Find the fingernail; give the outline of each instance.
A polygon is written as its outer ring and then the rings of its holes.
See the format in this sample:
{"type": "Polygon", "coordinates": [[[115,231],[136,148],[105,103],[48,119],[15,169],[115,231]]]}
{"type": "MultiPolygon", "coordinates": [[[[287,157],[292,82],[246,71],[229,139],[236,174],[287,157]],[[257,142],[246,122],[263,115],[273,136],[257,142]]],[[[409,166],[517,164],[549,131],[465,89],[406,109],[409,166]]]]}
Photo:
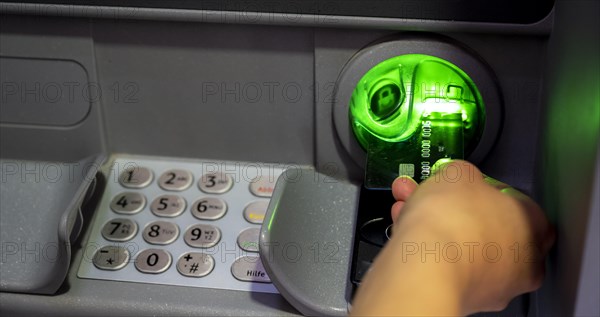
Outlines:
{"type": "Polygon", "coordinates": [[[449,158],[442,158],[437,161],[434,164],[431,168],[432,175],[433,174],[434,174],[441,170],[445,165],[450,164],[453,160],[449,158]]]}
{"type": "Polygon", "coordinates": [[[399,179],[404,183],[411,182],[415,184],[417,184],[417,182],[411,177],[407,175],[400,175],[400,176],[396,178],[399,179]]]}

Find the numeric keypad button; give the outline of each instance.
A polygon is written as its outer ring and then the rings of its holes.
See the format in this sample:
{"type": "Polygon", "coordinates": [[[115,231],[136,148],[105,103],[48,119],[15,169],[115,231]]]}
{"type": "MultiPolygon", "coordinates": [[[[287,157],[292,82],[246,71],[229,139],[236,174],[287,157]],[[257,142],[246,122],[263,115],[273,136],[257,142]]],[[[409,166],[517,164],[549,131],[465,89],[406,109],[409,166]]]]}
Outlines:
{"type": "Polygon", "coordinates": [[[171,243],[175,241],[179,234],[179,229],[177,225],[169,222],[163,221],[155,221],[146,225],[146,226],[143,232],[143,237],[145,241],[151,244],[162,245],[166,245],[171,243]]]}
{"type": "Polygon", "coordinates": [[[170,191],[182,191],[188,188],[193,182],[193,177],[190,171],[179,169],[173,169],[165,172],[161,175],[158,181],[158,184],[162,189],[170,191]]]}
{"type": "Polygon", "coordinates": [[[95,266],[100,269],[105,270],[117,270],[121,269],[126,266],[129,260],[129,252],[125,248],[116,246],[105,246],[98,250],[95,254],[92,261],[95,266]]]}
{"type": "Polygon", "coordinates": [[[114,197],[110,204],[111,209],[117,213],[126,214],[134,214],[140,211],[145,207],[146,201],[145,196],[139,193],[135,192],[123,192],[114,197]]]}
{"type": "Polygon", "coordinates": [[[153,178],[153,174],[151,170],[147,168],[139,166],[132,166],[134,167],[129,167],[120,174],[119,179],[119,183],[123,186],[127,188],[133,188],[137,189],[146,187],[151,183],[153,178]]]}
{"type": "Polygon", "coordinates": [[[221,199],[213,197],[207,197],[197,200],[192,206],[191,211],[194,217],[198,219],[205,220],[216,220],[223,217],[227,210],[227,204],[221,199]]]}
{"type": "Polygon", "coordinates": [[[121,218],[111,220],[104,225],[101,233],[104,238],[110,241],[123,242],[127,241],[131,239],[136,235],[137,231],[137,224],[133,221],[129,219],[121,218]]]}
{"type": "Polygon", "coordinates": [[[135,266],[140,272],[145,273],[156,274],[161,273],[165,271],[171,266],[172,260],[170,253],[166,251],[159,249],[148,249],[140,252],[136,257],[135,266]]]}
{"type": "Polygon", "coordinates": [[[192,277],[202,277],[208,275],[213,269],[215,265],[214,260],[212,256],[207,254],[194,252],[188,252],[179,258],[176,266],[179,273],[185,276],[192,277]]]}
{"type": "Polygon", "coordinates": [[[175,195],[168,195],[162,195],[154,199],[150,206],[151,211],[157,216],[162,217],[175,217],[181,214],[185,210],[186,206],[186,202],[182,197],[175,195]]]}
{"type": "Polygon", "coordinates": [[[221,234],[220,230],[216,227],[211,225],[201,224],[197,224],[188,228],[184,236],[184,239],[187,244],[193,247],[202,248],[208,248],[213,246],[217,244],[221,238],[221,234]]]}
{"type": "Polygon", "coordinates": [[[244,217],[248,222],[256,224],[261,224],[263,221],[268,207],[269,201],[254,201],[246,206],[243,213],[244,217]]]}
{"type": "Polygon", "coordinates": [[[230,190],[233,185],[233,180],[231,176],[223,173],[208,173],[201,176],[198,185],[200,190],[206,193],[213,194],[221,194],[226,192],[230,190]]]}

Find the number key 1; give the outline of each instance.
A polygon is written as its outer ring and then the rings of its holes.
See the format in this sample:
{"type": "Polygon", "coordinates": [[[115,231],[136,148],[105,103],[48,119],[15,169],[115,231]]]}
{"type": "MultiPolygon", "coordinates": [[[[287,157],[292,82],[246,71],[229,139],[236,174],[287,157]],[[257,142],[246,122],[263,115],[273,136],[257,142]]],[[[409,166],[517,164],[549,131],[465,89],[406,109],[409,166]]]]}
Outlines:
{"type": "Polygon", "coordinates": [[[123,186],[127,188],[143,188],[147,186],[151,183],[153,178],[153,174],[151,170],[147,168],[139,166],[133,166],[135,167],[130,167],[123,171],[119,177],[119,183],[123,186]]]}

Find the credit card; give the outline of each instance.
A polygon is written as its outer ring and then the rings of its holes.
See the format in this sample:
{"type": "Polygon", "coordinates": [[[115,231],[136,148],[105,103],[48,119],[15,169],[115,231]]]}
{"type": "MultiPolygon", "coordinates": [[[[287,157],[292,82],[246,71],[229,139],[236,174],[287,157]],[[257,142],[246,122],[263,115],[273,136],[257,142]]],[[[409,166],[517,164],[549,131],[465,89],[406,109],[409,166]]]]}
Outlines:
{"type": "Polygon", "coordinates": [[[419,126],[412,135],[405,140],[393,143],[389,142],[371,142],[367,152],[367,162],[365,172],[365,187],[371,189],[389,189],[392,183],[398,176],[403,175],[409,176],[419,183],[431,176],[431,169],[439,159],[464,159],[464,122],[461,112],[452,113],[438,112],[424,112],[421,116],[419,126]]]}

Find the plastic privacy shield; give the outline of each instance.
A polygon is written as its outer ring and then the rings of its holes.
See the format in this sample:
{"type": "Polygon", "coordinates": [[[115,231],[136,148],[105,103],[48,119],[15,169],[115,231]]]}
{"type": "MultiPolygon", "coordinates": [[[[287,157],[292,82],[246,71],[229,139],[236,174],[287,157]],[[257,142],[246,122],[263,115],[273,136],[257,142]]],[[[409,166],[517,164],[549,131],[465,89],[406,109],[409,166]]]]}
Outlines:
{"type": "Polygon", "coordinates": [[[371,69],[361,78],[352,94],[349,113],[353,132],[359,143],[367,152],[365,187],[373,189],[382,189],[389,188],[394,179],[400,175],[409,175],[419,182],[429,177],[433,165],[440,159],[449,158],[456,159],[463,158],[475,148],[481,137],[485,120],[485,111],[481,95],[467,74],[453,64],[440,58],[419,54],[408,54],[391,58],[380,63],[371,69]]]}
{"type": "Polygon", "coordinates": [[[357,218],[357,210],[360,187],[355,184],[334,178],[307,167],[287,169],[278,179],[261,229],[259,253],[263,264],[273,283],[284,298],[304,315],[311,316],[346,316],[348,312],[348,303],[351,297],[352,287],[349,281],[352,258],[352,250],[357,218]]]}
{"type": "Polygon", "coordinates": [[[0,264],[0,291],[7,292],[46,294],[54,294],[62,284],[67,274],[71,260],[71,242],[79,233],[83,221],[80,209],[88,196],[95,188],[95,175],[105,159],[104,155],[96,155],[73,162],[26,161],[1,158],[2,179],[0,186],[0,213],[2,221],[0,223],[0,240],[2,247],[2,260],[0,264]]]}

